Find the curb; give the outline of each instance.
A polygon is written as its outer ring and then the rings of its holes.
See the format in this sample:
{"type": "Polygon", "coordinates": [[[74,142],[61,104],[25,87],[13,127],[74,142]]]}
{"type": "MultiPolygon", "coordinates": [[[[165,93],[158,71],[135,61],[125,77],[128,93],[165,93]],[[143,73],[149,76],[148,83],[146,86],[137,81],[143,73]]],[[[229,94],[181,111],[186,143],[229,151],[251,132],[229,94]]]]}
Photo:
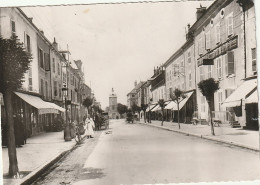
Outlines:
{"type": "Polygon", "coordinates": [[[238,143],[217,138],[213,138],[212,136],[205,136],[197,134],[187,132],[178,130],[173,130],[175,129],[168,128],[161,126],[155,125],[139,122],[141,124],[149,126],[158,128],[170,131],[176,132],[181,134],[185,134],[189,136],[199,137],[200,138],[218,142],[227,144],[231,145],[245,149],[251,150],[256,152],[260,152],[260,149],[258,148],[256,148],[248,146],[238,143]]]}
{"type": "MultiPolygon", "coordinates": [[[[58,161],[62,158],[67,155],[71,152],[76,148],[78,144],[76,142],[70,149],[62,152],[45,163],[36,168],[36,169],[27,175],[18,182],[14,184],[17,185],[28,185],[32,183],[42,174],[46,171],[58,161]]],[[[84,135],[82,139],[82,142],[86,137],[86,135],[84,135]]]]}

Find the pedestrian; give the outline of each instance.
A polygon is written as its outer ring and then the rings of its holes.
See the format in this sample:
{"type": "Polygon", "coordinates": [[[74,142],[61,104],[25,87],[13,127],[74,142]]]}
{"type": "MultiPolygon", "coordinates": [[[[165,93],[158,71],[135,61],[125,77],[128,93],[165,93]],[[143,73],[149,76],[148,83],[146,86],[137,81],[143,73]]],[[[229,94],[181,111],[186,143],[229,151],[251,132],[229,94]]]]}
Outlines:
{"type": "Polygon", "coordinates": [[[91,115],[88,115],[85,121],[86,129],[86,134],[87,138],[93,138],[94,136],[94,131],[93,130],[95,127],[93,119],[89,116],[91,115]]]}

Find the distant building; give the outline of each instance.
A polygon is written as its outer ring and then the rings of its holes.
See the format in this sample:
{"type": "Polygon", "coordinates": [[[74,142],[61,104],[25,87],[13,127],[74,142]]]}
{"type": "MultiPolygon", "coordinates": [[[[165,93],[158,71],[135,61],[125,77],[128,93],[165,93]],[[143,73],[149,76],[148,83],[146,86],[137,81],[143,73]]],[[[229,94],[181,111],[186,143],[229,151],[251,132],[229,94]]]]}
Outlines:
{"type": "Polygon", "coordinates": [[[140,89],[144,83],[143,81],[140,81],[138,84],[137,81],[135,81],[134,87],[135,85],[134,89],[131,90],[127,95],[127,107],[130,108],[135,104],[139,106],[140,106],[141,102],[141,99],[143,103],[143,98],[141,98],[141,95],[143,95],[142,91],[144,90],[139,91],[141,90],[140,89]],[[138,98],[138,92],[140,92],[140,98],[138,98]]]}
{"type": "Polygon", "coordinates": [[[119,114],[117,110],[117,95],[115,93],[113,88],[112,87],[112,92],[109,97],[109,117],[110,119],[114,119],[119,118],[120,115],[119,114]]]}

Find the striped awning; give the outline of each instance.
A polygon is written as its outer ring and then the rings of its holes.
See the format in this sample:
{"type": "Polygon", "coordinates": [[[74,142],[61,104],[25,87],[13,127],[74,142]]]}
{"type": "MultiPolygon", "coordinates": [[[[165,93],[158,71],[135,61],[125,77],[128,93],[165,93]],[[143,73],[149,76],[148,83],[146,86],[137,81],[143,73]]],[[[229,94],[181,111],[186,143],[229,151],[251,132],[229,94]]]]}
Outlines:
{"type": "Polygon", "coordinates": [[[16,92],[14,93],[26,102],[37,109],[39,114],[44,114],[51,113],[58,114],[60,110],[61,111],[64,112],[65,110],[64,108],[60,107],[57,105],[56,104],[44,101],[39,97],[22,93],[18,92],[16,92]]]}

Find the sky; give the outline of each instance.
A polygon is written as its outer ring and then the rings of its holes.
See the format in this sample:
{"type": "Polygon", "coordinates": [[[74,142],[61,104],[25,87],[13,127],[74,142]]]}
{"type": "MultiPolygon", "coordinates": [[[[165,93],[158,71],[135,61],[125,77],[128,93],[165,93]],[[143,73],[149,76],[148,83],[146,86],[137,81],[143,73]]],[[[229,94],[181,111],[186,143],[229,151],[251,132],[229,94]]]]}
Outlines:
{"type": "Polygon", "coordinates": [[[160,66],[167,61],[170,57],[185,41],[185,28],[188,23],[193,24],[196,20],[196,10],[200,5],[208,7],[213,1],[182,1],[180,2],[134,3],[114,4],[102,4],[63,6],[25,7],[22,9],[28,17],[33,17],[33,22],[38,28],[43,30],[46,37],[52,42],[54,37],[59,45],[60,49],[66,49],[67,44],[71,53],[71,57],[75,60],[81,59],[84,65],[85,79],[85,83],[93,89],[96,99],[100,102],[103,109],[108,105],[109,95],[113,87],[120,103],[127,104],[127,93],[131,91],[134,87],[134,82],[146,81],[152,76],[154,67],[160,66]]]}

